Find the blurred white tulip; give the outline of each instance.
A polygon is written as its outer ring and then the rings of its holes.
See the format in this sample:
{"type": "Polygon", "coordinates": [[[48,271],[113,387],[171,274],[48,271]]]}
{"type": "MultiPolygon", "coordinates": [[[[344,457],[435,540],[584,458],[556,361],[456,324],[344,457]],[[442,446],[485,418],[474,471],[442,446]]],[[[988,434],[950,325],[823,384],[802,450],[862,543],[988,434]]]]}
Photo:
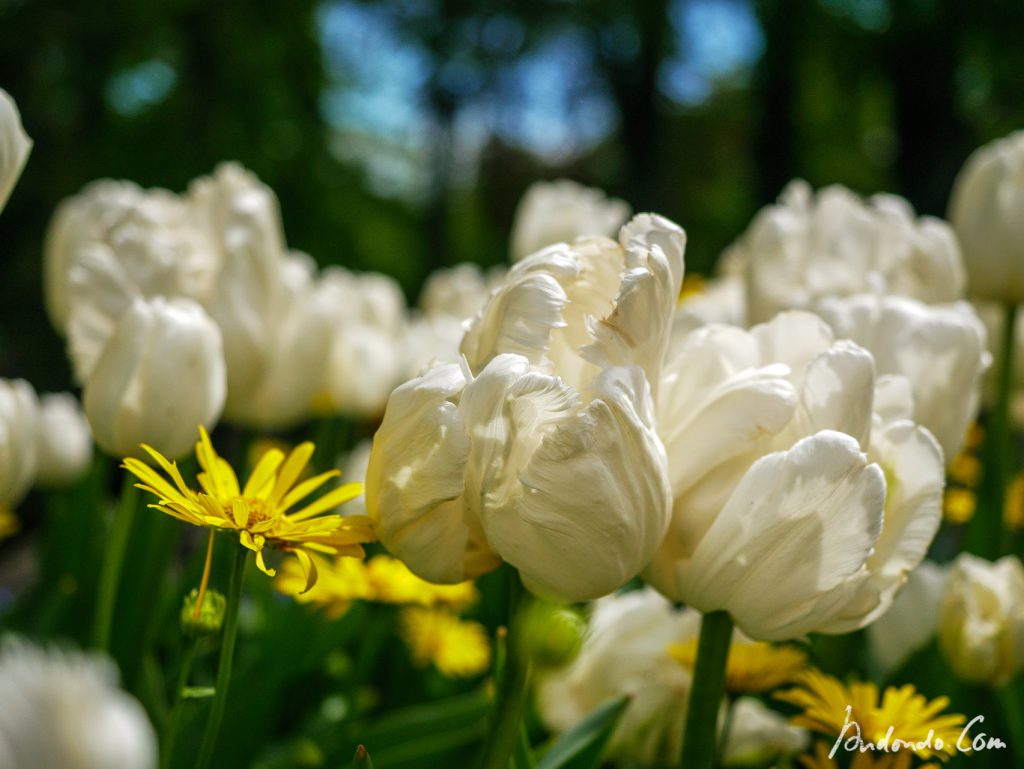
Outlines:
{"type": "Polygon", "coordinates": [[[957,676],[967,681],[1001,686],[1012,680],[1024,667],[1024,567],[1015,556],[1007,556],[993,563],[963,552],[955,561],[949,575],[939,619],[939,635],[940,647],[957,676]]]}
{"type": "Polygon", "coordinates": [[[925,647],[937,632],[941,605],[950,568],[925,560],[910,575],[889,609],[867,628],[867,638],[872,657],[881,667],[883,674],[887,675],[897,670],[915,652],[925,647]]]}
{"type": "Polygon", "coordinates": [[[393,278],[379,273],[354,273],[335,267],[324,271],[318,290],[322,293],[322,300],[330,312],[330,349],[326,372],[325,387],[336,410],[345,415],[361,418],[377,418],[382,414],[390,393],[402,380],[406,371],[406,302],[400,287],[393,278]]]}
{"type": "Polygon", "coordinates": [[[236,164],[221,164],[212,175],[192,182],[187,197],[193,215],[208,240],[214,244],[220,269],[213,291],[204,305],[221,330],[228,382],[225,418],[235,423],[269,429],[288,428],[308,417],[313,399],[322,386],[331,336],[329,307],[318,291],[314,264],[308,256],[286,251],[276,195],[249,172],[236,164]]]}
{"type": "Polygon", "coordinates": [[[217,252],[198,228],[187,202],[165,189],[143,189],[128,181],[98,180],[86,186],[79,193],[61,203],[49,225],[44,251],[45,295],[48,312],[57,331],[70,337],[73,361],[78,378],[83,383],[120,315],[135,297],[182,296],[202,300],[209,295],[218,267],[217,252]]]}
{"type": "Polygon", "coordinates": [[[962,299],[965,279],[960,250],[951,228],[943,221],[929,217],[916,218],[907,201],[892,195],[878,195],[865,202],[842,186],[831,186],[814,193],[806,182],[796,180],[785,187],[776,205],[761,209],[744,234],[730,249],[731,257],[746,265],[748,316],[750,322],[763,322],[784,309],[812,309],[821,298],[872,292],[908,296],[928,303],[949,302],[962,299]]]}
{"type": "Polygon", "coordinates": [[[24,131],[18,109],[12,97],[4,90],[0,88],[0,211],[2,211],[21,173],[32,147],[32,142],[24,131]]]}
{"type": "Polygon", "coordinates": [[[35,480],[38,461],[37,435],[39,419],[39,404],[35,391],[29,383],[23,380],[12,380],[0,379],[0,507],[11,509],[16,507],[35,480]]]}
{"type": "Polygon", "coordinates": [[[676,762],[681,748],[691,681],[690,671],[672,660],[668,652],[670,646],[687,642],[697,637],[701,615],[691,610],[679,610],[651,588],[605,597],[594,603],[587,634],[580,653],[570,665],[541,679],[537,689],[537,709],[545,724],[557,734],[569,731],[598,706],[615,697],[626,695],[632,697],[609,742],[608,757],[628,760],[640,766],[668,765],[676,762]]]}
{"type": "Polygon", "coordinates": [[[428,316],[442,315],[455,317],[461,320],[473,317],[486,303],[492,290],[501,285],[507,272],[502,268],[494,267],[486,271],[477,264],[469,263],[462,263],[449,268],[442,268],[432,273],[425,282],[419,299],[419,308],[428,316]]]}
{"type": "Polygon", "coordinates": [[[69,650],[45,649],[8,636],[0,645],[0,698],[5,704],[0,710],[0,766],[9,769],[154,769],[158,759],[155,732],[139,702],[119,688],[117,669],[109,659],[69,650]]]}
{"type": "Polygon", "coordinates": [[[956,178],[951,196],[949,216],[959,238],[966,263],[971,298],[1012,303],[1024,302],[1024,131],[1018,131],[978,149],[970,156],[956,178]]]}
{"type": "Polygon", "coordinates": [[[878,375],[904,375],[910,384],[914,403],[913,419],[930,430],[941,445],[947,459],[951,461],[959,452],[968,428],[976,419],[980,402],[982,379],[992,360],[986,348],[986,329],[973,308],[965,302],[948,305],[930,305],[896,296],[859,295],[855,297],[824,299],[818,309],[819,314],[831,325],[837,337],[850,339],[872,352],[878,375]]]}
{"type": "Polygon", "coordinates": [[[425,580],[452,583],[475,577],[505,561],[518,569],[526,586],[538,594],[576,601],[606,595],[640,571],[656,549],[667,525],[668,497],[664,451],[654,431],[652,403],[642,372],[636,367],[612,367],[603,371],[589,388],[578,392],[554,376],[534,370],[522,355],[498,355],[474,378],[453,365],[438,366],[395,390],[375,439],[366,479],[367,509],[385,546],[425,580]]]}
{"type": "Polygon", "coordinates": [[[784,640],[812,631],[844,632],[867,623],[885,609],[907,574],[920,562],[939,524],[944,473],[940,449],[927,431],[906,419],[912,406],[908,388],[890,378],[885,380],[888,401],[905,392],[907,403],[890,405],[885,419],[872,413],[876,387],[872,355],[850,341],[835,341],[826,323],[811,314],[791,311],[749,331],[727,326],[706,326],[674,340],[663,371],[658,401],[659,432],[667,450],[675,506],[669,533],[644,576],[666,595],[706,611],[725,609],[748,635],[762,640],[784,640]],[[885,517],[887,476],[891,481],[890,506],[885,517]]]}
{"type": "Polygon", "coordinates": [[[603,191],[563,179],[549,182],[536,182],[526,190],[516,210],[511,237],[512,260],[517,261],[544,248],[555,244],[574,241],[578,237],[592,235],[613,236],[629,217],[631,212],[629,205],[621,200],[607,197],[603,191]]]}
{"type": "MultiPolygon", "coordinates": [[[[579,654],[568,666],[541,676],[537,689],[537,708],[544,723],[555,733],[566,733],[604,702],[625,695],[631,698],[609,743],[608,756],[638,766],[661,766],[676,763],[681,748],[692,675],[691,670],[672,659],[669,649],[696,642],[702,618],[695,609],[678,609],[651,587],[604,597],[593,604],[588,630],[579,654]]],[[[736,702],[725,750],[725,764],[731,766],[769,760],[780,754],[797,752],[807,743],[806,731],[788,726],[785,717],[772,712],[751,697],[739,697],[736,702]]],[[[737,632],[733,635],[738,643],[751,643],[737,632]]],[[[723,705],[720,716],[724,719],[727,710],[723,705]]]]}
{"type": "Polygon", "coordinates": [[[202,424],[212,431],[221,413],[225,399],[226,378],[220,331],[199,305],[188,299],[167,300],[157,297],[149,300],[135,299],[127,311],[122,314],[84,389],[84,409],[96,442],[105,452],[114,456],[140,455],[140,443],[147,443],[166,456],[177,459],[189,452],[194,445],[196,426],[202,424]]]}
{"type": "Polygon", "coordinates": [[[72,486],[82,478],[89,468],[93,455],[93,445],[91,431],[77,398],[69,393],[44,394],[40,400],[38,431],[38,462],[37,485],[48,488],[62,488],[72,486]]]}
{"type": "Polygon", "coordinates": [[[753,697],[738,697],[732,706],[733,712],[721,762],[726,766],[763,766],[781,755],[790,755],[800,753],[808,747],[810,739],[806,730],[789,725],[789,721],[785,716],[770,709],[753,697]]]}

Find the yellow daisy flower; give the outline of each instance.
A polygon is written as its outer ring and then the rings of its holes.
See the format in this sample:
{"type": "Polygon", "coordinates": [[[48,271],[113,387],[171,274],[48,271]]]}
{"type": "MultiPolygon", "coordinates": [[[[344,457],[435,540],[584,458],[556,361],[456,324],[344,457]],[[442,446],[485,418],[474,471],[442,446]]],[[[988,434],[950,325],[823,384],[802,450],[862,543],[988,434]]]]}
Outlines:
{"type": "Polygon", "coordinates": [[[272,547],[296,555],[306,577],[306,590],[312,588],[318,577],[311,553],[363,557],[361,544],[375,539],[370,520],[367,516],[344,516],[324,513],[362,494],[362,485],[358,483],[343,484],[296,510],[297,505],[339,472],[332,469],[296,484],[314,452],[313,443],[303,442],[286,456],[279,449],[271,449],[262,455],[243,488],[230,464],[216,453],[206,430],[200,425],[200,439],[196,446],[196,455],[202,471],[197,479],[202,490],[196,493],[186,485],[176,465],[150,446],[142,446],[170,479],[138,459],[126,458],[122,466],[141,480],[137,487],[156,496],[160,502],[148,506],[191,524],[216,530],[237,531],[241,545],[255,552],[258,567],[271,577],[277,572],[264,563],[264,547],[272,547]]]}
{"type": "Polygon", "coordinates": [[[402,635],[415,661],[421,665],[432,664],[446,677],[471,677],[486,671],[490,665],[491,651],[487,635],[483,626],[475,622],[462,620],[447,610],[412,607],[403,610],[401,619],[402,635]]]}
{"type": "MultiPolygon", "coordinates": [[[[901,751],[896,753],[856,753],[850,764],[850,769],[910,769],[912,760],[910,751],[901,751]]],[[[839,764],[834,758],[830,758],[831,746],[823,742],[816,742],[813,753],[802,756],[798,759],[799,765],[805,769],[839,769],[839,764]]],[[[939,764],[930,763],[919,766],[919,769],[938,769],[939,764]]]]}
{"type": "MultiPolygon", "coordinates": [[[[807,667],[807,655],[796,647],[785,645],[775,645],[763,642],[746,640],[748,641],[734,641],[729,650],[726,672],[726,686],[728,691],[734,693],[757,693],[769,691],[781,685],[794,682],[798,674],[807,667]]],[[[683,644],[674,644],[669,647],[669,655],[683,666],[692,670],[696,664],[697,648],[697,638],[683,644]]]]}
{"type": "Polygon", "coordinates": [[[480,595],[473,583],[469,581],[453,585],[439,585],[428,582],[413,574],[402,561],[381,553],[366,562],[341,557],[333,562],[318,560],[319,581],[312,590],[301,594],[305,577],[298,564],[290,562],[283,565],[274,586],[281,592],[295,596],[302,602],[325,606],[330,617],[337,618],[344,614],[353,601],[363,600],[402,605],[447,606],[455,612],[477,601],[480,595]]]}
{"type": "Polygon", "coordinates": [[[792,723],[837,738],[846,727],[845,738],[853,737],[856,731],[846,724],[856,722],[863,742],[877,744],[886,737],[892,754],[913,752],[924,760],[937,756],[943,760],[957,752],[957,741],[966,719],[960,714],[940,714],[949,704],[948,698],[942,697],[929,701],[910,685],[887,688],[881,695],[877,686],[870,682],[855,682],[847,686],[837,679],[815,670],[807,670],[797,677],[798,687],[777,694],[776,698],[801,708],[804,712],[792,718],[792,723]],[[908,746],[896,744],[896,740],[912,744],[908,746]]]}

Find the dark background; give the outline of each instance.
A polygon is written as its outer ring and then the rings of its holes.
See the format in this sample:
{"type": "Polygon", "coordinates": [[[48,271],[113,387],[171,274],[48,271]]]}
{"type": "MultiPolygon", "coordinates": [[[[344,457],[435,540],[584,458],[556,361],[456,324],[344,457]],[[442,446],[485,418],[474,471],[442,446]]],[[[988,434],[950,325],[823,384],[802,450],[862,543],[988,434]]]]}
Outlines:
{"type": "Polygon", "coordinates": [[[817,186],[839,181],[865,194],[886,189],[906,195],[922,213],[942,214],[955,172],[974,146],[1024,125],[1024,4],[1018,0],[774,0],[679,0],[567,2],[396,0],[387,3],[230,0],[0,0],[0,85],[15,97],[35,148],[0,223],[0,376],[26,376],[41,390],[66,388],[70,381],[61,343],[43,314],[40,251],[47,223],[57,203],[96,177],[118,177],[177,190],[224,159],[239,159],[279,193],[289,244],[327,263],[391,272],[413,299],[430,269],[466,260],[489,264],[504,261],[515,203],[534,179],[569,176],[676,219],[689,230],[688,270],[705,271],[760,206],[772,200],[791,177],[802,176],[817,186]]]}

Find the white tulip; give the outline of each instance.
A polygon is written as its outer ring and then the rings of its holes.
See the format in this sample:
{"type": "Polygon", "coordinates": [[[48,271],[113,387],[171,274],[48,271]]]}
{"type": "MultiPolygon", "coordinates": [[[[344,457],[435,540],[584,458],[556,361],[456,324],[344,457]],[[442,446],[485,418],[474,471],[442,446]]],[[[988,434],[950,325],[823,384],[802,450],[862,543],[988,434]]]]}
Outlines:
{"type": "Polygon", "coordinates": [[[565,179],[549,182],[537,182],[530,186],[524,194],[516,211],[512,229],[511,242],[512,260],[516,261],[553,244],[572,241],[581,236],[595,235],[612,236],[626,221],[631,213],[629,205],[621,200],[607,197],[600,189],[586,187],[575,182],[565,179]]]}
{"type": "Polygon", "coordinates": [[[166,456],[175,459],[188,453],[194,444],[196,426],[201,424],[212,430],[220,415],[225,401],[226,378],[220,331],[198,305],[187,299],[166,300],[158,297],[150,300],[136,299],[119,320],[84,389],[84,409],[96,442],[105,452],[114,456],[139,455],[141,443],[147,443],[166,456]]]}
{"type": "Polygon", "coordinates": [[[903,375],[910,382],[914,404],[913,420],[929,429],[942,446],[947,458],[951,461],[960,450],[968,427],[976,418],[980,401],[982,380],[991,360],[986,348],[986,329],[972,307],[964,302],[951,305],[929,305],[905,298],[889,296],[862,295],[848,298],[825,299],[817,310],[839,337],[851,339],[872,352],[879,375],[903,375]]]}
{"type": "Polygon", "coordinates": [[[898,669],[915,652],[925,647],[935,635],[938,628],[939,614],[949,572],[949,568],[926,560],[911,573],[889,609],[867,628],[867,638],[872,657],[887,675],[898,669]]]}
{"type": "Polygon", "coordinates": [[[524,355],[537,368],[557,374],[568,384],[579,389],[592,380],[603,368],[612,365],[640,365],[653,389],[657,387],[663,357],[668,346],[674,312],[684,270],[685,233],[674,223],[656,215],[640,214],[621,229],[618,242],[598,237],[581,238],[571,246],[563,244],[550,247],[516,263],[467,330],[461,349],[472,371],[477,372],[493,357],[504,352],[524,355]]]}
{"type": "Polygon", "coordinates": [[[317,290],[314,264],[308,256],[286,251],[278,204],[273,192],[253,175],[236,164],[222,164],[211,177],[198,178],[189,186],[188,201],[197,224],[217,251],[221,267],[213,292],[204,305],[221,330],[229,384],[224,418],[239,424],[272,429],[288,428],[308,417],[314,397],[322,387],[330,339],[330,309],[317,290]]]}
{"type": "Polygon", "coordinates": [[[38,453],[36,439],[39,417],[39,406],[36,394],[31,385],[25,381],[0,379],[0,507],[14,509],[34,482],[37,469],[38,453]]]}
{"type": "Polygon", "coordinates": [[[157,752],[155,732],[139,702],[118,687],[116,668],[109,659],[89,656],[79,652],[40,648],[9,637],[0,646],[0,698],[5,704],[0,710],[0,766],[8,769],[152,769],[156,766],[157,752]]]}
{"type": "Polygon", "coordinates": [[[93,445],[90,428],[77,399],[70,393],[45,394],[41,397],[38,430],[38,465],[37,483],[42,487],[55,488],[73,486],[86,473],[92,461],[93,445]]]}
{"type": "Polygon", "coordinates": [[[492,290],[498,287],[504,279],[506,272],[503,268],[493,267],[486,271],[475,263],[462,263],[449,268],[444,268],[434,271],[425,281],[419,300],[419,308],[428,316],[451,316],[461,320],[470,318],[477,314],[486,302],[492,290]]]}
{"type": "Polygon", "coordinates": [[[685,297],[679,303],[674,321],[673,336],[683,335],[701,326],[715,323],[746,327],[746,295],[745,282],[742,274],[727,273],[711,279],[699,292],[685,297]]]}
{"type": "Polygon", "coordinates": [[[904,418],[913,407],[906,384],[891,376],[878,384],[887,417],[872,414],[876,385],[871,354],[849,341],[835,341],[825,322],[809,313],[790,312],[748,331],[728,326],[706,326],[674,341],[663,372],[658,401],[659,433],[666,446],[675,508],[669,533],[644,576],[667,596],[706,611],[725,609],[748,635],[765,640],[785,640],[811,631],[844,632],[867,623],[885,609],[908,572],[920,562],[938,526],[943,474],[941,451],[927,431],[904,418]],[[893,480],[886,518],[886,475],[893,480]]]}
{"type": "Polygon", "coordinates": [[[786,717],[768,708],[754,697],[738,697],[734,703],[722,760],[724,766],[763,766],[780,755],[792,755],[806,750],[810,741],[807,731],[798,727],[790,726],[786,717]]]}
{"type": "Polygon", "coordinates": [[[589,388],[579,391],[536,369],[523,356],[504,354],[492,359],[475,378],[454,365],[439,366],[395,389],[374,442],[366,480],[367,509],[385,546],[423,578],[437,582],[460,582],[496,567],[502,559],[516,568],[531,591],[570,600],[584,600],[609,593],[640,571],[661,541],[669,515],[664,450],[654,431],[652,402],[643,374],[637,367],[611,367],[602,371],[589,388]]]}
{"type": "Polygon", "coordinates": [[[182,296],[202,300],[209,295],[218,267],[216,251],[198,227],[187,203],[163,188],[145,190],[130,182],[100,180],[87,185],[80,193],[62,202],[49,225],[44,252],[45,298],[52,322],[59,332],[71,336],[73,362],[80,381],[84,381],[120,315],[135,297],[182,296]]]}
{"type": "Polygon", "coordinates": [[[329,268],[323,275],[320,286],[323,301],[331,313],[330,324],[331,342],[325,382],[335,409],[344,414],[362,418],[375,418],[382,414],[390,393],[403,378],[406,367],[405,333],[407,324],[405,298],[395,279],[379,273],[351,273],[340,268],[329,268]]]}
{"type": "Polygon", "coordinates": [[[668,652],[670,646],[695,639],[700,627],[700,614],[691,610],[680,610],[650,588],[605,597],[594,604],[587,635],[579,654],[569,666],[541,679],[537,691],[537,706],[542,719],[553,732],[563,733],[574,727],[592,711],[611,698],[627,695],[632,698],[611,738],[608,750],[610,757],[626,759],[643,767],[677,762],[681,747],[691,681],[691,672],[671,659],[668,652]]]}
{"type": "Polygon", "coordinates": [[[748,312],[750,322],[764,322],[783,309],[811,309],[821,298],[872,292],[903,295],[930,303],[954,301],[963,297],[964,271],[957,242],[950,227],[937,218],[917,217],[906,201],[891,195],[878,195],[866,203],[842,186],[826,187],[815,194],[805,182],[797,180],[786,187],[777,204],[761,210],[731,251],[733,257],[746,265],[748,312]]]}
{"type": "Polygon", "coordinates": [[[962,245],[966,262],[971,296],[978,299],[1017,303],[1024,301],[1024,177],[1024,131],[1018,131],[978,149],[969,157],[956,179],[951,196],[949,216],[962,245]]]}
{"type": "Polygon", "coordinates": [[[6,91],[0,88],[0,211],[2,211],[21,173],[32,147],[32,142],[25,132],[21,122],[20,114],[14,101],[6,91]]]}
{"type": "Polygon", "coordinates": [[[461,361],[460,347],[468,322],[455,316],[440,313],[430,314],[417,313],[411,317],[405,333],[404,346],[404,362],[401,382],[416,376],[427,368],[440,363],[457,363],[461,361]]]}
{"type": "Polygon", "coordinates": [[[1001,686],[1012,680],[1024,667],[1024,568],[1015,556],[1007,556],[993,563],[963,552],[955,561],[949,576],[939,618],[939,635],[940,647],[956,674],[964,680],[1001,686]]]}

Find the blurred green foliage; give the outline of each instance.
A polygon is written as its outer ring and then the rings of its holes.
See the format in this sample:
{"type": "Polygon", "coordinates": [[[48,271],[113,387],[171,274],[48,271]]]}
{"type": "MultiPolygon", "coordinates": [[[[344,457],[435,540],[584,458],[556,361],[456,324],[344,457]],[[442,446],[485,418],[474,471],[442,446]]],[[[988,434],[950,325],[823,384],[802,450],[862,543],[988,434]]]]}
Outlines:
{"type": "Polygon", "coordinates": [[[0,85],[16,98],[36,147],[0,223],[0,375],[29,377],[42,391],[70,385],[61,343],[46,321],[41,302],[41,254],[46,225],[57,203],[96,177],[116,177],[178,190],[223,159],[237,159],[252,169],[280,195],[289,244],[325,262],[391,272],[413,298],[429,270],[461,261],[502,262],[516,201],[531,180],[567,175],[674,218],[690,231],[689,269],[705,272],[759,206],[771,200],[793,175],[818,185],[839,181],[865,194],[884,189],[904,194],[923,212],[941,215],[956,168],[976,145],[1024,124],[1023,4],[1015,0],[661,0],[587,3],[435,0],[266,2],[177,0],[0,0],[0,85]],[[405,90],[395,89],[395,73],[404,73],[405,90]]]}

